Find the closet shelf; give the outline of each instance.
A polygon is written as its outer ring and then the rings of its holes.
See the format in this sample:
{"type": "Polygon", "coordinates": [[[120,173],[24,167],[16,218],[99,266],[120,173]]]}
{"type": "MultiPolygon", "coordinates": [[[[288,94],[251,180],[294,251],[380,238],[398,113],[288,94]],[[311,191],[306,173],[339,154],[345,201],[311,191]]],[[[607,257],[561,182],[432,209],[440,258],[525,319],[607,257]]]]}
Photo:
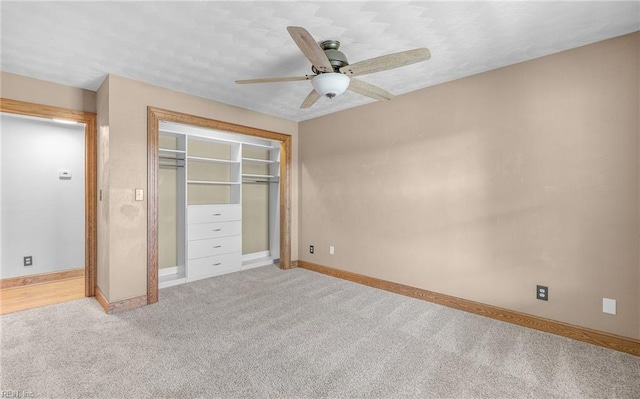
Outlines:
{"type": "Polygon", "coordinates": [[[280,162],[266,159],[248,158],[242,158],[242,162],[262,163],[273,164],[278,163],[280,162]]]}
{"type": "Polygon", "coordinates": [[[263,149],[267,149],[272,150],[270,149],[275,149],[275,147],[270,145],[266,145],[254,143],[247,143],[246,142],[242,143],[243,146],[248,147],[263,149]]]}
{"type": "Polygon", "coordinates": [[[234,164],[238,164],[241,162],[230,160],[214,158],[210,158],[193,156],[187,156],[187,160],[191,161],[202,162],[215,163],[228,164],[232,165],[234,164]]]}
{"type": "Polygon", "coordinates": [[[242,174],[242,177],[245,178],[245,177],[250,178],[258,178],[265,179],[276,178],[276,176],[272,175],[254,174],[242,174]]]}

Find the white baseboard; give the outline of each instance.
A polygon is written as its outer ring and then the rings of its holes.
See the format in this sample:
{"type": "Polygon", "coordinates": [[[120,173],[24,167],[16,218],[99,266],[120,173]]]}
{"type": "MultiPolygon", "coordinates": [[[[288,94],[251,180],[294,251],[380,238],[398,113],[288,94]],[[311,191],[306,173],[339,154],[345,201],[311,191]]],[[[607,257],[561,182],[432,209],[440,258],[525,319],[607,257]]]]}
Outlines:
{"type": "Polygon", "coordinates": [[[159,277],[163,277],[173,275],[178,273],[178,266],[172,266],[174,267],[160,268],[158,271],[158,275],[159,277]]]}
{"type": "Polygon", "coordinates": [[[255,260],[262,259],[270,257],[270,252],[270,250],[263,251],[247,254],[242,255],[242,262],[250,262],[255,260]]]}

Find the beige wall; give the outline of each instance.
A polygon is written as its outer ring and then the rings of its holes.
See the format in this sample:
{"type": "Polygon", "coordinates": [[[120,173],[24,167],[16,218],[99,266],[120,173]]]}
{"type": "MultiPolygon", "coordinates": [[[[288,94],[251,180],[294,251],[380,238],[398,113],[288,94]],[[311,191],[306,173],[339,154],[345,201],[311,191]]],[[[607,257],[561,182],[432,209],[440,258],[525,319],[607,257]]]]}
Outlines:
{"type": "Polygon", "coordinates": [[[300,258],[320,264],[634,338],[640,338],[640,313],[638,233],[639,148],[638,87],[640,34],[636,33],[407,94],[385,103],[379,102],[300,123],[300,258]],[[617,299],[618,316],[602,314],[602,297],[617,299]],[[545,302],[535,299],[536,283],[550,286],[550,300],[545,302]],[[328,245],[335,245],[335,255],[329,255],[328,245]],[[310,244],[315,245],[315,255],[308,254],[310,244]]]}
{"type": "Polygon", "coordinates": [[[147,188],[147,105],[156,107],[292,135],[293,141],[292,240],[292,258],[297,259],[297,189],[297,123],[166,89],[112,75],[109,75],[109,187],[98,187],[109,191],[109,277],[108,300],[112,302],[146,294],[147,201],[134,202],[134,188],[147,188]]]}
{"type": "Polygon", "coordinates": [[[96,112],[96,93],[91,91],[76,88],[37,79],[30,78],[5,72],[0,72],[0,97],[10,99],[58,107],[75,110],[91,112],[96,112]]]}

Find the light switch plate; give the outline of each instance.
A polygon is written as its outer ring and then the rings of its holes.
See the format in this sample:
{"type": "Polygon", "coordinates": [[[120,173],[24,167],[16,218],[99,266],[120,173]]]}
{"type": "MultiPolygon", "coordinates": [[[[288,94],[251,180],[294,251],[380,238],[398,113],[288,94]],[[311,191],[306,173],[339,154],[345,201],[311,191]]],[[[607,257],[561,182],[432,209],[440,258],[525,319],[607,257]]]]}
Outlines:
{"type": "Polygon", "coordinates": [[[143,189],[135,189],[135,200],[138,201],[143,201],[144,199],[144,194],[143,189]]]}
{"type": "Polygon", "coordinates": [[[609,314],[616,315],[616,300],[607,298],[603,298],[603,312],[609,314]]]}
{"type": "Polygon", "coordinates": [[[333,254],[334,256],[335,250],[334,246],[330,246],[329,248],[329,252],[332,256],[333,254]]]}

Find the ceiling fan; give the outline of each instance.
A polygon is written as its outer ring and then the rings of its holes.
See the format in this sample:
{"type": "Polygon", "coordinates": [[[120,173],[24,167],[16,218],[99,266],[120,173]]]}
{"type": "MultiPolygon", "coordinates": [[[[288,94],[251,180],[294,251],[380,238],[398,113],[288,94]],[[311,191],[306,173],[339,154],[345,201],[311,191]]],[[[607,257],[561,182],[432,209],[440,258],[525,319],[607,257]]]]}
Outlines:
{"type": "Polygon", "coordinates": [[[346,89],[377,100],[389,100],[395,96],[383,89],[353,77],[366,74],[388,70],[427,60],[431,57],[429,49],[421,48],[390,54],[350,64],[344,54],[339,50],[340,42],[336,40],[327,40],[318,44],[306,29],[301,27],[289,26],[287,30],[302,52],[312,64],[312,71],[315,75],[308,75],[297,77],[283,77],[237,80],[237,84],[267,83],[311,80],[313,89],[302,103],[300,108],[309,108],[322,96],[332,98],[342,94],[346,89]]]}

